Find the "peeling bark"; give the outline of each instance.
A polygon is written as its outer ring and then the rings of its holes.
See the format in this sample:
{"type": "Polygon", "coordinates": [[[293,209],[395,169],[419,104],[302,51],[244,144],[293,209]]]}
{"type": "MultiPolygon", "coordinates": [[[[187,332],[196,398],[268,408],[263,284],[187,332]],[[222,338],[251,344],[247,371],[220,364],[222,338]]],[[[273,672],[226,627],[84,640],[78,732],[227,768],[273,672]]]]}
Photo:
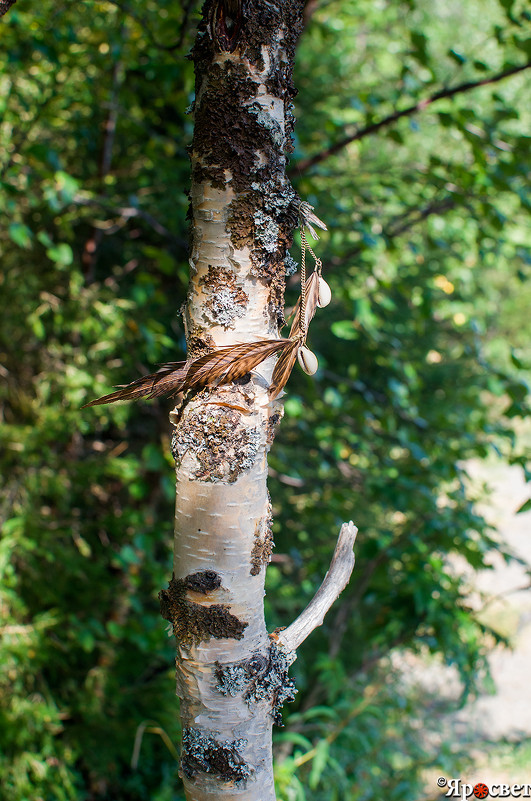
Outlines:
{"type": "MultiPolygon", "coordinates": [[[[232,799],[271,801],[275,798],[272,769],[271,729],[282,704],[296,692],[287,674],[290,659],[267,635],[263,612],[264,578],[272,547],[270,500],[266,489],[267,453],[282,413],[279,403],[269,401],[268,388],[274,362],[273,356],[240,381],[200,392],[171,414],[175,427],[172,450],[176,462],[177,492],[175,527],[174,574],[168,589],[160,593],[162,615],[172,623],[177,642],[177,684],[183,729],[182,774],[187,800],[232,799]]],[[[294,49],[302,25],[303,2],[280,0],[242,4],[239,0],[207,0],[192,55],[196,71],[195,130],[190,152],[192,170],[190,283],[185,315],[189,354],[200,354],[220,346],[278,337],[278,325],[283,323],[283,302],[287,255],[301,203],[286,176],[286,155],[291,148],[294,49]]]]}

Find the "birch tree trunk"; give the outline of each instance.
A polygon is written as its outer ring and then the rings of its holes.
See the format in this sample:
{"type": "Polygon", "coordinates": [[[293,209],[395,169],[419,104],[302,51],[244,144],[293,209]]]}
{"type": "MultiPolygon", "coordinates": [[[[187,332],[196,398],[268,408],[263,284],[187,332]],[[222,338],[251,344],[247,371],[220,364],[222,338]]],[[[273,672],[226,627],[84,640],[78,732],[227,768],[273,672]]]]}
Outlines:
{"type": "MultiPolygon", "coordinates": [[[[267,453],[282,413],[279,402],[269,403],[268,386],[274,362],[273,356],[239,382],[200,391],[171,413],[174,430],[172,449],[176,464],[176,494],[174,574],[168,589],[160,593],[162,615],[172,622],[177,644],[177,692],[180,698],[183,735],[181,769],[187,800],[234,799],[269,801],[275,798],[272,767],[271,729],[284,701],[293,697],[294,687],[287,674],[289,656],[267,634],[263,611],[265,569],[272,551],[271,508],[266,485],[267,453]]],[[[299,0],[256,0],[243,4],[238,0],[207,0],[192,55],[196,71],[195,130],[191,150],[192,177],[191,194],[192,243],[189,293],[185,314],[189,359],[223,345],[275,338],[283,318],[285,261],[301,203],[284,174],[293,125],[291,109],[293,56],[301,25],[303,3],[299,0]]]]}

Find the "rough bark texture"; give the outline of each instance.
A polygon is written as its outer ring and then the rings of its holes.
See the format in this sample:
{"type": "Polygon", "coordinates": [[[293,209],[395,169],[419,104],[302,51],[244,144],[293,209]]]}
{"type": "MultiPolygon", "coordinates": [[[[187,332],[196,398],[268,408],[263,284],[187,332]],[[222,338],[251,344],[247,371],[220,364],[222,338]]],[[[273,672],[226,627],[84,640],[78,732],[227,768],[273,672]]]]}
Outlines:
{"type": "MultiPolygon", "coordinates": [[[[264,578],[272,547],[270,503],[266,486],[268,452],[281,412],[277,403],[269,404],[267,389],[275,359],[269,359],[239,383],[199,392],[171,415],[175,426],[173,446],[177,475],[174,575],[168,589],[161,592],[162,615],[171,621],[177,641],[177,691],[180,698],[183,733],[181,769],[188,801],[215,799],[274,800],[270,730],[284,700],[293,696],[294,689],[287,675],[287,659],[267,635],[263,612],[264,578]]],[[[294,50],[301,27],[303,3],[298,0],[257,0],[243,4],[236,0],[207,0],[192,56],[196,67],[195,131],[191,151],[192,175],[191,198],[192,243],[190,288],[185,315],[190,356],[203,353],[217,346],[277,337],[279,323],[283,321],[284,262],[297,220],[299,201],[285,175],[286,155],[291,145],[294,50]]]]}
{"type": "Polygon", "coordinates": [[[7,13],[7,12],[16,1],[17,0],[0,0],[0,17],[7,13]]]}

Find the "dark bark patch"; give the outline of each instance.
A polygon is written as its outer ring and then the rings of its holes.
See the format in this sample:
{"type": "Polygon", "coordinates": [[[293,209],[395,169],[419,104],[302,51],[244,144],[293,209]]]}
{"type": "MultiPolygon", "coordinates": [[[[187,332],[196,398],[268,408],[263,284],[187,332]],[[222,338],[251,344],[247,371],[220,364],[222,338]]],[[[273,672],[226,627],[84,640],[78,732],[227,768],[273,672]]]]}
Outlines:
{"type": "MultiPolygon", "coordinates": [[[[198,34],[190,57],[194,60],[196,67],[196,74],[200,77],[211,61],[216,50],[238,49],[243,56],[260,69],[264,68],[262,45],[273,51],[276,47],[276,41],[280,31],[283,31],[282,48],[286,55],[286,62],[292,66],[297,40],[302,30],[302,15],[306,0],[278,0],[265,3],[241,4],[242,12],[240,18],[237,0],[223,0],[224,9],[223,14],[232,21],[228,26],[226,22],[219,24],[221,0],[206,0],[202,12],[203,17],[198,30],[198,34]]],[[[291,68],[286,79],[291,80],[291,68]]]]}
{"type": "Polygon", "coordinates": [[[178,468],[187,454],[192,453],[198,462],[193,474],[195,478],[206,481],[234,483],[241,473],[252,466],[258,454],[262,438],[260,430],[241,425],[241,412],[231,409],[214,407],[201,409],[190,413],[181,423],[174,433],[172,440],[172,452],[178,468]]]}
{"type": "Polygon", "coordinates": [[[204,332],[196,326],[192,328],[187,340],[187,355],[189,359],[194,359],[211,352],[215,347],[215,342],[213,338],[210,334],[204,332]]]}
{"type": "Polygon", "coordinates": [[[245,247],[252,247],[254,243],[254,211],[261,206],[261,198],[257,192],[249,191],[240,193],[236,198],[231,201],[227,223],[227,228],[231,237],[231,241],[235,248],[242,249],[245,247]]]}
{"type": "Polygon", "coordinates": [[[273,520],[271,502],[269,501],[267,513],[265,517],[258,521],[255,532],[255,540],[251,554],[251,565],[250,574],[254,576],[259,574],[261,568],[269,563],[274,545],[272,530],[272,524],[273,520]]]}
{"type": "Polygon", "coordinates": [[[273,65],[265,83],[267,91],[274,96],[283,98],[284,102],[285,135],[284,148],[284,152],[288,154],[292,153],[294,148],[293,136],[295,124],[295,118],[293,112],[294,106],[292,100],[297,94],[297,90],[293,85],[291,72],[287,63],[282,60],[273,65]]]}
{"type": "Polygon", "coordinates": [[[276,432],[278,426],[282,418],[282,414],[277,412],[270,415],[268,419],[267,436],[266,440],[269,445],[273,442],[276,432]]]}
{"type": "Polygon", "coordinates": [[[275,319],[279,330],[282,329],[286,322],[284,312],[284,302],[285,278],[282,273],[283,267],[282,268],[283,261],[275,265],[276,269],[271,281],[269,292],[268,309],[271,318],[275,319]],[[277,270],[280,266],[281,271],[277,270]]]}
{"type": "Polygon", "coordinates": [[[276,49],[276,44],[280,31],[283,37],[281,43],[288,68],[285,80],[290,84],[296,44],[302,29],[302,12],[305,4],[304,0],[291,0],[287,2],[282,0],[276,2],[258,3],[253,6],[252,11],[248,14],[242,31],[240,48],[248,59],[260,69],[264,67],[262,49],[264,45],[271,51],[276,49]]]}
{"type": "Polygon", "coordinates": [[[193,591],[205,594],[216,590],[221,587],[221,577],[214,571],[209,570],[205,571],[200,571],[193,574],[189,574],[183,581],[187,589],[193,591]]]}
{"type": "Polygon", "coordinates": [[[237,192],[247,188],[252,177],[258,172],[259,164],[256,154],[258,149],[264,151],[267,162],[274,154],[270,133],[260,122],[257,117],[247,110],[245,102],[256,96],[257,83],[250,78],[242,65],[227,62],[223,65],[215,64],[209,68],[207,82],[201,93],[201,100],[195,114],[195,123],[192,150],[195,159],[199,159],[203,168],[209,165],[230,170],[232,176],[231,185],[237,192]]]}
{"type": "Polygon", "coordinates": [[[284,703],[293,700],[297,691],[294,683],[288,676],[289,664],[287,655],[272,642],[266,654],[255,652],[250,659],[223,665],[217,662],[215,670],[216,688],[222,695],[238,696],[240,693],[248,705],[264,702],[270,705],[272,718],[277,725],[282,725],[281,710],[284,703]]]}
{"type": "Polygon", "coordinates": [[[218,50],[228,52],[233,52],[236,48],[238,44],[242,22],[242,0],[216,0],[212,7],[210,28],[212,33],[213,40],[218,50]]]}
{"type": "Polygon", "coordinates": [[[197,162],[194,166],[192,174],[192,181],[197,184],[209,183],[213,187],[222,190],[226,188],[226,178],[225,171],[222,167],[210,166],[204,166],[197,162]]]}
{"type": "Polygon", "coordinates": [[[290,96],[296,91],[294,88],[290,91],[291,84],[288,64],[283,60],[279,60],[276,64],[272,65],[265,83],[266,88],[269,93],[276,97],[282,97],[287,89],[290,96]]]}
{"type": "Polygon", "coordinates": [[[172,623],[174,635],[179,643],[188,646],[208,640],[212,637],[216,639],[232,638],[238,640],[242,639],[244,630],[248,624],[231,614],[227,605],[219,604],[204,606],[188,599],[187,592],[191,590],[205,594],[219,588],[221,582],[218,575],[213,571],[206,571],[192,574],[183,579],[176,579],[173,575],[167,590],[162,590],[159,594],[159,598],[162,617],[172,623]]]}
{"type": "Polygon", "coordinates": [[[244,315],[249,298],[241,286],[237,283],[235,274],[232,270],[222,267],[215,268],[209,265],[207,274],[200,279],[199,284],[205,287],[209,292],[209,297],[205,300],[204,307],[213,322],[218,324],[226,329],[233,327],[235,319],[244,315]]]}
{"type": "Polygon", "coordinates": [[[240,753],[247,743],[244,739],[220,742],[210,733],[187,727],[183,729],[181,764],[182,774],[191,780],[200,773],[212,774],[224,781],[240,783],[246,780],[253,771],[240,753]]]}
{"type": "Polygon", "coordinates": [[[286,139],[285,152],[289,154],[293,152],[294,148],[294,140],[293,135],[294,133],[296,120],[293,111],[294,107],[293,103],[289,101],[290,102],[285,102],[285,133],[286,139]]]}
{"type": "Polygon", "coordinates": [[[247,18],[242,34],[243,52],[250,62],[256,65],[261,70],[265,69],[262,52],[262,45],[271,48],[282,26],[281,2],[277,3],[256,3],[247,18]]]}

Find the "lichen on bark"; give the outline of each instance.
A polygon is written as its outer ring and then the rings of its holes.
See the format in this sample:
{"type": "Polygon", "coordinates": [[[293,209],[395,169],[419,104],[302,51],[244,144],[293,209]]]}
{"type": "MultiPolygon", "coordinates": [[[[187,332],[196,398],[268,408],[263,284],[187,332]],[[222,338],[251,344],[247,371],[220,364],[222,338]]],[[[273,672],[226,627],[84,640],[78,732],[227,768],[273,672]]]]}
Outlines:
{"type": "Polygon", "coordinates": [[[265,654],[259,652],[252,655],[249,659],[230,664],[217,664],[215,673],[217,690],[224,695],[234,696],[241,694],[246,703],[250,705],[266,702],[274,722],[278,725],[282,725],[281,709],[285,702],[293,700],[297,691],[294,683],[288,673],[290,663],[286,655],[272,640],[268,650],[265,654]]]}
{"type": "Polygon", "coordinates": [[[272,527],[273,518],[272,515],[272,508],[270,500],[269,501],[266,515],[259,520],[254,533],[255,541],[251,553],[251,575],[258,575],[261,569],[269,563],[274,545],[272,527]]]}
{"type": "Polygon", "coordinates": [[[246,741],[242,739],[220,742],[213,735],[190,728],[186,728],[183,732],[181,764],[181,770],[186,777],[193,778],[200,772],[216,775],[225,782],[233,781],[237,783],[244,781],[251,773],[251,768],[241,756],[240,749],[246,745],[246,741]]]}
{"type": "Polygon", "coordinates": [[[240,474],[251,466],[257,455],[261,438],[260,432],[255,428],[244,424],[241,412],[235,409],[206,407],[190,413],[176,429],[172,441],[172,453],[178,466],[186,455],[194,455],[197,465],[193,471],[195,478],[205,481],[221,481],[234,482],[240,474]]]}

